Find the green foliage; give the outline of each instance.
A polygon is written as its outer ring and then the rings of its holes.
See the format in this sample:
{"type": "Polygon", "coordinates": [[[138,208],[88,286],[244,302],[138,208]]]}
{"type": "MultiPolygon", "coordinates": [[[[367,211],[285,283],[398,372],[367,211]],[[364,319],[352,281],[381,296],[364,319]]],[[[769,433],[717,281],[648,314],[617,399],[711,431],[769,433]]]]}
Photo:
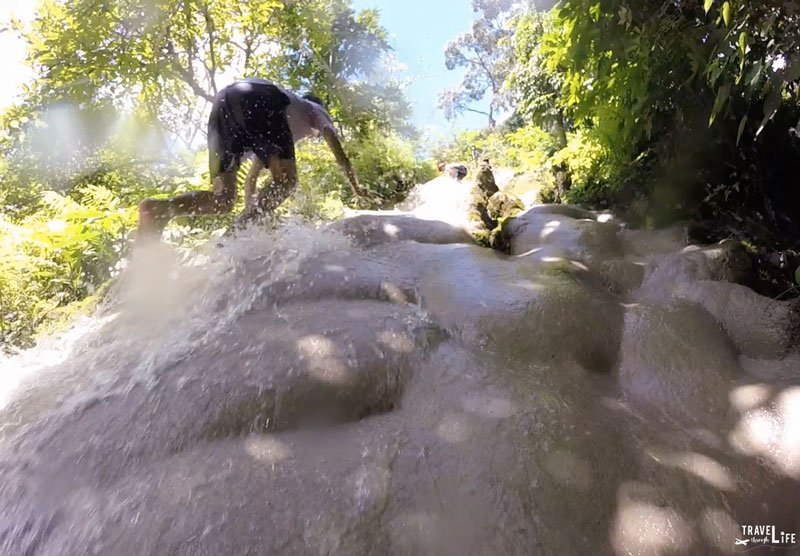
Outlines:
{"type": "Polygon", "coordinates": [[[515,20],[515,55],[518,61],[505,84],[518,101],[518,117],[528,123],[538,123],[551,131],[560,147],[551,160],[552,165],[565,164],[572,176],[572,189],[564,195],[569,202],[650,198],[660,211],[690,216],[730,214],[750,210],[762,226],[798,230],[789,223],[797,220],[796,199],[790,192],[791,168],[800,161],[800,150],[794,140],[786,138],[786,129],[797,129],[800,70],[800,12],[792,2],[763,2],[752,0],[694,2],[666,0],[562,0],[550,13],[520,12],[515,20]]]}
{"type": "Polygon", "coordinates": [[[510,167],[520,172],[530,171],[545,164],[549,157],[556,149],[552,136],[540,126],[528,125],[516,129],[474,130],[464,131],[451,140],[440,143],[433,150],[434,157],[441,161],[450,162],[460,162],[471,164],[476,167],[480,160],[488,157],[494,166],[510,167]]]}
{"type": "Polygon", "coordinates": [[[80,188],[73,193],[74,198],[50,191],[43,193],[39,211],[17,222],[0,213],[0,345],[25,345],[30,342],[37,328],[49,319],[56,308],[84,298],[114,275],[121,255],[126,246],[128,233],[136,226],[136,213],[134,209],[121,207],[120,198],[104,187],[91,185],[80,188]]]}
{"type": "Polygon", "coordinates": [[[527,125],[505,134],[506,140],[509,147],[507,154],[507,158],[511,166],[526,171],[545,165],[550,154],[556,149],[553,136],[541,127],[534,125],[527,125]]]}
{"type": "Polygon", "coordinates": [[[547,33],[554,33],[553,14],[549,12],[530,11],[518,14],[514,19],[514,53],[516,62],[506,79],[506,87],[515,98],[517,115],[529,121],[547,125],[551,124],[555,118],[561,117],[561,111],[558,103],[559,95],[562,85],[562,72],[549,70],[545,65],[544,54],[540,46],[543,37],[547,33]]]}
{"type": "Polygon", "coordinates": [[[299,181],[298,190],[285,206],[286,210],[290,210],[310,219],[317,220],[332,220],[342,216],[344,211],[345,205],[342,199],[342,193],[348,186],[338,167],[332,154],[322,141],[307,141],[298,146],[297,157],[299,175],[299,181]]]}
{"type": "MultiPolygon", "coordinates": [[[[409,134],[409,106],[395,77],[390,45],[376,10],[353,10],[350,0],[268,0],[248,3],[230,0],[118,0],[43,0],[29,29],[15,23],[13,29],[27,41],[34,80],[26,85],[23,100],[0,115],[0,346],[27,345],[46,323],[69,313],[70,304],[87,298],[116,271],[136,222],[137,204],[146,197],[167,197],[187,190],[208,189],[207,154],[202,151],[208,104],[217,91],[237,77],[263,76],[293,89],[312,91],[325,101],[337,124],[351,140],[345,145],[363,182],[375,195],[375,206],[396,201],[409,187],[432,176],[431,165],[419,162],[399,134],[409,134]]],[[[299,148],[300,192],[285,210],[319,218],[340,217],[346,203],[356,205],[331,155],[321,142],[307,142],[299,148]]],[[[166,230],[166,239],[186,250],[227,230],[242,205],[242,199],[231,216],[176,219],[166,230]]]]}
{"type": "Polygon", "coordinates": [[[353,11],[348,0],[325,0],[241,2],[237,0],[122,0],[109,3],[105,0],[47,0],[41,5],[31,30],[24,34],[30,46],[30,60],[39,78],[31,88],[28,103],[40,106],[61,99],[76,103],[110,102],[117,108],[133,108],[134,112],[149,117],[189,141],[204,123],[205,103],[232,78],[256,75],[293,87],[313,90],[326,101],[333,116],[345,126],[362,132],[375,126],[392,128],[408,115],[408,106],[396,82],[387,71],[388,38],[374,10],[353,11]]]}
{"type": "Polygon", "coordinates": [[[388,208],[402,201],[410,189],[435,177],[438,172],[431,161],[420,160],[409,141],[396,134],[376,134],[358,139],[351,147],[351,159],[362,186],[369,194],[369,199],[358,199],[353,197],[345,179],[330,152],[323,143],[311,141],[303,143],[298,150],[298,164],[300,175],[299,192],[287,206],[308,217],[330,219],[341,216],[345,204],[354,204],[365,209],[388,208]]]}
{"type": "Polygon", "coordinates": [[[609,184],[609,188],[615,186],[615,180],[611,179],[619,177],[615,172],[629,161],[616,159],[609,152],[598,138],[589,131],[581,129],[575,133],[569,135],[567,147],[557,152],[550,161],[553,165],[564,163],[569,169],[573,182],[572,201],[576,201],[575,195],[579,194],[582,189],[591,187],[597,184],[609,184]]]}
{"type": "Polygon", "coordinates": [[[710,61],[704,69],[704,74],[710,86],[717,90],[716,99],[710,118],[711,123],[720,115],[735,118],[738,122],[737,143],[748,128],[758,137],[787,99],[800,100],[800,11],[794,2],[764,2],[753,0],[725,1],[707,0],[704,6],[707,31],[713,51],[710,61]],[[741,102],[761,104],[761,111],[757,114],[742,111],[741,102]]]}
{"type": "Polygon", "coordinates": [[[533,158],[520,164],[551,168],[556,182],[542,180],[538,199],[618,206],[640,222],[666,223],[677,218],[713,220],[724,235],[737,228],[746,237],[757,237],[772,244],[790,246],[800,240],[800,194],[796,187],[796,170],[800,160],[800,9],[791,1],[563,0],[548,12],[535,11],[516,2],[509,25],[513,35],[513,60],[503,88],[514,103],[513,127],[524,130],[539,128],[550,133],[549,141],[526,145],[513,142],[508,130],[498,133],[468,132],[435,152],[441,159],[471,160],[482,152],[498,164],[520,168],[519,149],[533,158]]]}
{"type": "Polygon", "coordinates": [[[390,207],[404,200],[406,195],[415,185],[429,181],[437,175],[437,170],[432,161],[421,160],[417,157],[412,143],[395,134],[384,135],[361,138],[354,147],[353,162],[362,184],[373,196],[372,207],[390,207]]]}
{"type": "Polygon", "coordinates": [[[472,9],[478,16],[473,23],[470,31],[462,34],[445,46],[445,61],[447,69],[466,68],[466,72],[459,86],[445,91],[440,95],[439,104],[448,118],[452,119],[466,111],[487,115],[489,127],[495,127],[498,113],[508,107],[508,96],[503,86],[505,75],[509,72],[512,62],[512,53],[510,15],[515,3],[511,0],[472,0],[472,9]],[[472,107],[488,95],[489,99],[487,112],[472,107]]]}
{"type": "Polygon", "coordinates": [[[612,160],[607,161],[596,181],[600,181],[616,175],[652,141],[670,128],[664,124],[681,109],[680,103],[703,101],[704,92],[701,87],[693,97],[681,97],[680,90],[696,78],[699,68],[695,62],[702,57],[702,31],[682,15],[672,2],[663,2],[654,9],[652,2],[629,2],[620,0],[601,4],[586,0],[563,2],[556,10],[554,23],[541,37],[541,64],[562,85],[556,102],[575,128],[585,130],[584,136],[593,143],[592,150],[599,146],[618,163],[613,169],[608,167],[612,160]]]}

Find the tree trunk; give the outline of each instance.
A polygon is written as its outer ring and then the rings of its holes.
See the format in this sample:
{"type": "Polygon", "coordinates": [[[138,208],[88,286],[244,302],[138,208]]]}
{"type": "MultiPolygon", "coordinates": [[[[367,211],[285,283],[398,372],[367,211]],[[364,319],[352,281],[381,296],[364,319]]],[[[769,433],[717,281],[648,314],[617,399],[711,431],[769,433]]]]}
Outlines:
{"type": "Polygon", "coordinates": [[[556,188],[556,203],[563,203],[564,201],[565,193],[571,189],[572,182],[571,179],[571,174],[568,165],[564,162],[553,165],[552,169],[554,176],[556,188]]]}
{"type": "Polygon", "coordinates": [[[554,123],[555,132],[557,145],[559,149],[563,149],[567,147],[568,143],[566,133],[566,128],[564,122],[564,118],[563,111],[559,110],[556,116],[554,123]]]}
{"type": "MultiPolygon", "coordinates": [[[[572,184],[571,175],[568,165],[564,162],[559,164],[553,165],[552,169],[555,181],[556,189],[556,202],[561,204],[564,200],[565,194],[570,189],[572,184]]],[[[554,129],[556,142],[559,150],[566,148],[568,144],[567,139],[563,111],[559,110],[554,121],[554,129]]]]}

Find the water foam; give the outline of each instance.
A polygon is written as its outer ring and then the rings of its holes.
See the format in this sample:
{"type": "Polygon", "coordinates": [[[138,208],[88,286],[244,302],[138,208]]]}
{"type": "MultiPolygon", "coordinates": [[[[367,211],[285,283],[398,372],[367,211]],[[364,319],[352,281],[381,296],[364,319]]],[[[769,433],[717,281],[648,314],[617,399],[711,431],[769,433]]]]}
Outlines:
{"type": "MultiPolygon", "coordinates": [[[[247,312],[272,284],[296,276],[299,265],[306,259],[334,250],[352,249],[349,240],[339,233],[297,220],[288,220],[273,230],[254,226],[218,242],[210,242],[190,252],[181,253],[171,246],[161,243],[138,247],[127,262],[126,267],[104,302],[94,316],[80,318],[65,332],[55,337],[42,339],[34,348],[0,360],[0,409],[9,403],[28,381],[59,380],[48,375],[48,370],[63,364],[79,353],[83,354],[81,374],[85,380],[73,385],[72,394],[81,389],[80,404],[96,399],[93,392],[107,391],[109,382],[124,390],[144,381],[151,389],[157,386],[162,374],[198,346],[215,342],[216,335],[247,312]],[[261,267],[262,272],[257,283],[241,279],[244,267],[261,267]],[[130,365],[136,370],[121,376],[118,369],[130,365]]],[[[62,394],[67,399],[68,388],[62,394]]]]}

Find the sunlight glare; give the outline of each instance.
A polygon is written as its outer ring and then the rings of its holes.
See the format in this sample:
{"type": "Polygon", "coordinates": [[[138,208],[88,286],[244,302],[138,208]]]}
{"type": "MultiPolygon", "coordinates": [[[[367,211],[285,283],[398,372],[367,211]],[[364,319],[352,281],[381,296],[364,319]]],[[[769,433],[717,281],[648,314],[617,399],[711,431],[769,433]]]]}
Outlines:
{"type": "Polygon", "coordinates": [[[245,441],[245,450],[249,455],[255,459],[269,463],[276,463],[290,457],[292,453],[291,449],[286,443],[269,436],[259,436],[250,438],[245,441]]]}
{"type": "Polygon", "coordinates": [[[554,220],[547,223],[540,234],[540,239],[543,240],[547,239],[547,237],[557,230],[560,225],[559,221],[554,220]]]}
{"type": "Polygon", "coordinates": [[[300,353],[300,360],[306,362],[310,373],[324,382],[333,383],[340,383],[347,382],[350,378],[346,367],[338,358],[335,344],[329,339],[320,335],[310,335],[297,340],[297,348],[300,353]]]}
{"type": "Polygon", "coordinates": [[[781,392],[769,406],[760,406],[742,412],[742,417],[736,428],[729,434],[729,442],[738,452],[752,456],[761,456],[770,462],[786,475],[793,478],[800,478],[800,388],[794,387],[781,392]]]}
{"type": "Polygon", "coordinates": [[[615,553],[619,555],[651,555],[685,551],[691,541],[691,530],[682,516],[672,509],[637,500],[624,499],[620,501],[615,521],[612,526],[611,539],[615,553]]]}
{"type": "Polygon", "coordinates": [[[439,424],[436,430],[439,437],[451,444],[457,444],[466,441],[470,436],[470,427],[464,414],[449,414],[439,424]]]}

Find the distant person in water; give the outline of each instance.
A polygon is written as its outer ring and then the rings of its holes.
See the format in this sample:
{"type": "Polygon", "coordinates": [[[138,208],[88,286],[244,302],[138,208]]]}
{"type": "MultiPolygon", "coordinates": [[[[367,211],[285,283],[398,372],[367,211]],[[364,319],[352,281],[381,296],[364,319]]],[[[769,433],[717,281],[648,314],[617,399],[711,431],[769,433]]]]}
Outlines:
{"type": "Polygon", "coordinates": [[[321,101],[313,95],[300,96],[260,78],[247,78],[225,87],[214,97],[208,125],[209,168],[212,190],[188,192],[169,199],[147,199],[139,205],[139,234],[144,236],[158,234],[173,217],[187,215],[220,214],[229,212],[235,203],[237,191],[237,175],[243,156],[250,153],[256,157],[245,181],[245,210],[240,220],[247,220],[261,214],[270,214],[292,194],[297,184],[297,172],[295,156],[295,143],[307,137],[320,135],[324,138],[349,182],[354,194],[362,196],[356,174],[343,148],[331,118],[321,101]],[[255,187],[259,174],[265,167],[269,168],[273,182],[256,194],[255,187]]]}
{"type": "Polygon", "coordinates": [[[459,181],[463,180],[466,176],[468,172],[467,167],[463,164],[448,164],[441,162],[438,165],[439,171],[459,181]]]}

